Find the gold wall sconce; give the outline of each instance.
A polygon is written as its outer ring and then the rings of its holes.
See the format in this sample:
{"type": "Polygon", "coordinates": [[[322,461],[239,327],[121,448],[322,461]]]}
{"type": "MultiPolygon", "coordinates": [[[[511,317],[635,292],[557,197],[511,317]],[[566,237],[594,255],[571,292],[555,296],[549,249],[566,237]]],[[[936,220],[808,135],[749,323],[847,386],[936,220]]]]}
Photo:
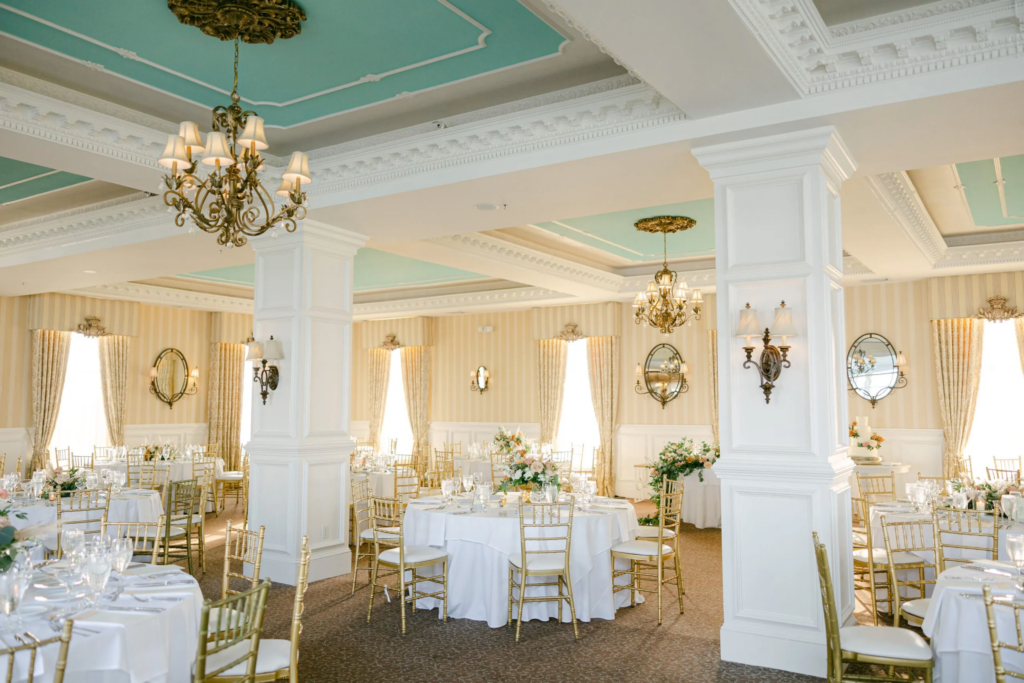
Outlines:
{"type": "Polygon", "coordinates": [[[791,364],[787,357],[790,347],[786,342],[788,337],[797,335],[792,319],[792,310],[782,301],[780,307],[775,309],[775,317],[771,328],[764,328],[763,337],[756,313],[756,309],[751,309],[749,302],[742,311],[738,329],[736,336],[746,338],[746,344],[743,348],[746,354],[746,360],[743,364],[743,368],[753,368],[757,370],[761,380],[760,387],[764,394],[766,404],[770,402],[770,396],[784,368],[790,368],[791,364]],[[762,335],[763,349],[757,362],[751,358],[755,349],[750,339],[762,335]],[[771,345],[772,333],[783,341],[779,346],[771,345]]]}
{"type": "Polygon", "coordinates": [[[644,364],[638,363],[636,367],[636,384],[634,389],[637,394],[647,394],[660,403],[663,408],[680,394],[689,391],[686,376],[689,372],[688,365],[674,347],[668,344],[658,344],[650,352],[644,364]]]}
{"type": "Polygon", "coordinates": [[[251,338],[247,343],[247,352],[246,361],[253,361],[253,381],[260,384],[260,395],[265,406],[270,391],[277,389],[279,382],[279,370],[275,362],[283,358],[283,350],[280,342],[271,335],[270,339],[262,344],[251,338]]]}
{"type": "Polygon", "coordinates": [[[198,390],[199,367],[193,368],[190,372],[185,356],[178,350],[171,347],[160,352],[150,371],[149,391],[161,401],[165,403],[172,409],[174,403],[188,395],[195,395],[198,390]]]}
{"type": "Polygon", "coordinates": [[[481,365],[475,370],[471,371],[471,391],[477,392],[481,395],[489,389],[489,379],[490,375],[489,371],[486,367],[481,365]]]}

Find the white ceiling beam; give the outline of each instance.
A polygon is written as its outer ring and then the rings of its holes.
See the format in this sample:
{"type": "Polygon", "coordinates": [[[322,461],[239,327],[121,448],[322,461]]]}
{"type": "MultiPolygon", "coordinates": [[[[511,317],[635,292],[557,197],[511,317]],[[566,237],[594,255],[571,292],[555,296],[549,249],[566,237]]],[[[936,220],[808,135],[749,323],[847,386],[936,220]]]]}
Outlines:
{"type": "Polygon", "coordinates": [[[225,296],[194,291],[129,282],[92,286],[68,290],[63,293],[99,298],[137,302],[147,304],[206,311],[253,314],[253,299],[225,296]]]}

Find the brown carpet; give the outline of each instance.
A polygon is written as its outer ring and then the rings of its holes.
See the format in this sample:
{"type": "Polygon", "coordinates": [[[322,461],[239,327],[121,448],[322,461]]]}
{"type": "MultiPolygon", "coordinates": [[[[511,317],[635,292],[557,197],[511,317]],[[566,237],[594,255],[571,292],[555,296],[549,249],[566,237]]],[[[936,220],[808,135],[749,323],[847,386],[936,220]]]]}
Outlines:
{"type": "MultiPolygon", "coordinates": [[[[368,590],[363,582],[354,597],[350,596],[351,575],[310,584],[301,643],[300,680],[311,683],[333,683],[339,681],[516,681],[543,682],[576,681],[726,681],[740,683],[810,682],[823,680],[780,671],[720,662],[718,637],[722,619],[721,550],[720,531],[684,525],[682,540],[686,592],[684,616],[674,612],[675,588],[666,589],[663,626],[658,627],[653,604],[619,610],[614,621],[579,622],[581,641],[574,642],[571,626],[549,622],[525,622],[519,646],[514,643],[514,630],[503,628],[493,629],[481,622],[459,620],[439,621],[436,611],[408,613],[408,635],[401,636],[398,604],[375,599],[373,622],[366,624],[368,590]]],[[[207,573],[200,579],[207,598],[219,598],[222,567],[224,522],[229,516],[238,521],[241,509],[230,509],[218,518],[209,517],[207,573]]],[[[294,588],[273,584],[266,614],[265,638],[288,638],[294,588]]]]}

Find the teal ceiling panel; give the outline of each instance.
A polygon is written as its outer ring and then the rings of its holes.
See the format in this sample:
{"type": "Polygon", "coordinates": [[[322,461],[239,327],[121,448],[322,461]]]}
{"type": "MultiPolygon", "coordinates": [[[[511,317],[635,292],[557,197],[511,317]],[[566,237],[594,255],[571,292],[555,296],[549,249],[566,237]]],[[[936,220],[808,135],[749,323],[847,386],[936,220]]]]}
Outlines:
{"type": "MultiPolygon", "coordinates": [[[[254,109],[272,126],[290,126],[557,54],[565,37],[516,0],[300,0],[307,17],[299,36],[267,45],[240,45],[239,90],[244,104],[254,109]]],[[[226,104],[232,77],[233,43],[220,41],[179,23],[163,1],[67,0],[56,2],[9,0],[0,7],[0,25],[6,34],[139,83],[208,107],[226,104]]]]}
{"type": "Polygon", "coordinates": [[[985,160],[955,164],[974,224],[979,227],[997,227],[1020,225],[1024,220],[1024,155],[985,160]]]}
{"type": "Polygon", "coordinates": [[[7,158],[0,157],[0,204],[5,204],[28,198],[88,181],[89,178],[7,158]]]}

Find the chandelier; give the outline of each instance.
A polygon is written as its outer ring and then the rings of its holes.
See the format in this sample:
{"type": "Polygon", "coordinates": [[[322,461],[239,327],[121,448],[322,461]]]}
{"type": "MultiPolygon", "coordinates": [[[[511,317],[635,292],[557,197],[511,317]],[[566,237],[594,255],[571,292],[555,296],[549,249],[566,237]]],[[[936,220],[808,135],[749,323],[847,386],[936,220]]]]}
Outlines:
{"type": "Polygon", "coordinates": [[[669,269],[667,263],[667,234],[693,228],[697,221],[687,217],[659,216],[640,220],[635,224],[636,230],[652,233],[662,233],[664,240],[664,253],[663,268],[656,273],[653,280],[648,283],[646,291],[638,293],[633,303],[636,324],[643,324],[658,328],[663,334],[670,334],[674,329],[695,319],[699,320],[703,300],[699,288],[690,291],[685,280],[678,279],[677,273],[669,269]]]}
{"type": "Polygon", "coordinates": [[[178,134],[170,136],[158,163],[170,171],[163,179],[164,201],[175,214],[175,224],[182,228],[187,219],[204,231],[217,234],[218,244],[240,247],[253,237],[281,227],[290,232],[296,229],[296,221],[305,218],[307,206],[305,188],[311,184],[307,154],[294,151],[275,194],[283,198],[283,205],[279,208],[270,192],[263,185],[259,175],[266,165],[259,152],[268,148],[262,119],[254,111],[242,109],[237,91],[238,79],[239,39],[254,43],[273,42],[274,37],[287,38],[300,32],[298,22],[306,17],[295,5],[277,0],[277,4],[290,6],[293,11],[285,20],[269,11],[274,3],[237,0],[232,5],[247,6],[248,14],[238,11],[202,17],[203,25],[193,16],[178,16],[182,22],[200,26],[204,33],[235,42],[234,75],[230,106],[216,106],[212,111],[212,129],[204,144],[196,123],[187,121],[180,124],[178,134]]]}

